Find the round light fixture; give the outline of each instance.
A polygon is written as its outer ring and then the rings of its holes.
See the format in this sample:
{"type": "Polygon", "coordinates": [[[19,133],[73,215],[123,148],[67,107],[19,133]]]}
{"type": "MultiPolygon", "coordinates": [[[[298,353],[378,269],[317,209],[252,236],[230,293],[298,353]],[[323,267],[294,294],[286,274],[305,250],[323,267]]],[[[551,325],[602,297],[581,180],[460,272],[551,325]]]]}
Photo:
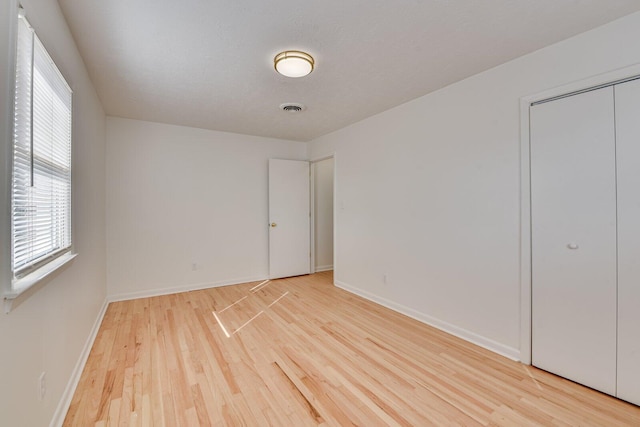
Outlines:
{"type": "Polygon", "coordinates": [[[285,76],[296,78],[305,76],[313,71],[315,62],[312,56],[304,52],[298,51],[284,51],[275,56],[274,61],[274,66],[277,72],[285,76]]]}

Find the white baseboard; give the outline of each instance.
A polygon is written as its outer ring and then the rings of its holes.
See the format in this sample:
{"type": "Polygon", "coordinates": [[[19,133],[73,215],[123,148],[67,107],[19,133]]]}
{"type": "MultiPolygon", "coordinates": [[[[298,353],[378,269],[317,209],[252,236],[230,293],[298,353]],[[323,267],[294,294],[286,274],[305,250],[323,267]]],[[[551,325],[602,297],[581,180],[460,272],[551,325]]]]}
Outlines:
{"type": "Polygon", "coordinates": [[[83,348],[79,358],[73,370],[70,378],[61,397],[49,427],[61,427],[63,423],[80,379],[94,342],[100,327],[108,306],[108,301],[105,299],[83,348]]]}
{"type": "Polygon", "coordinates": [[[262,276],[253,276],[227,280],[216,282],[209,282],[185,285],[173,287],[152,289],[133,292],[116,294],[107,296],[107,301],[112,302],[159,296],[204,289],[218,287],[241,284],[250,282],[267,280],[269,278],[262,276]]]}
{"type": "Polygon", "coordinates": [[[335,281],[335,285],[342,289],[379,304],[385,307],[400,313],[441,330],[455,336],[513,360],[520,361],[521,357],[519,350],[502,344],[472,332],[456,326],[418,311],[360,289],[339,281],[335,281]]]}
{"type": "Polygon", "coordinates": [[[321,272],[326,271],[333,270],[333,265],[326,265],[322,266],[316,266],[315,268],[315,272],[321,272]]]}

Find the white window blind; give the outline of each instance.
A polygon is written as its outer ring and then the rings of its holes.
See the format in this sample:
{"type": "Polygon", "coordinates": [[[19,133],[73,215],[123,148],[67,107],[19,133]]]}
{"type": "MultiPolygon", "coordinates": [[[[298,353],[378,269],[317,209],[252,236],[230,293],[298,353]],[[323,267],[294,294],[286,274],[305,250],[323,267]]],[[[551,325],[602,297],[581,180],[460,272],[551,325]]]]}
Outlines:
{"type": "Polygon", "coordinates": [[[12,267],[14,278],[22,277],[71,249],[71,130],[72,92],[25,18],[21,17],[19,21],[16,72],[14,115],[12,187],[12,267]]]}

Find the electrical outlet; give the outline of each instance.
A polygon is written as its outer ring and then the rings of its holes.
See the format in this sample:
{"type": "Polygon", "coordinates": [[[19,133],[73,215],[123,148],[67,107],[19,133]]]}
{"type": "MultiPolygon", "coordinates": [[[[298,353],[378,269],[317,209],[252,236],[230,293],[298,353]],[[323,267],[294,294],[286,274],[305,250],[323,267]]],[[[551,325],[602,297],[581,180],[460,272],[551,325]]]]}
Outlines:
{"type": "Polygon", "coordinates": [[[42,372],[39,377],[38,384],[38,393],[39,399],[41,402],[44,398],[46,394],[46,372],[42,372]]]}

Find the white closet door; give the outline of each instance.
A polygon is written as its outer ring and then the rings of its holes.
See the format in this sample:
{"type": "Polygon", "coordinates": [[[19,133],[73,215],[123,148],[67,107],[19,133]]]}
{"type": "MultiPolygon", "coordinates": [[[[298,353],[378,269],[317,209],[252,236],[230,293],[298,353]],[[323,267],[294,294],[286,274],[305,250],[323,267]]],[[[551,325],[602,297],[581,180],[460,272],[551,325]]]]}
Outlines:
{"type": "Polygon", "coordinates": [[[617,381],[618,397],[640,405],[640,81],[637,80],[615,86],[617,149],[618,199],[618,362],[617,381]]]}
{"type": "Polygon", "coordinates": [[[608,87],[531,107],[531,199],[532,231],[532,361],[535,366],[607,393],[616,395],[616,191],[614,108],[613,87],[608,87]]]}

